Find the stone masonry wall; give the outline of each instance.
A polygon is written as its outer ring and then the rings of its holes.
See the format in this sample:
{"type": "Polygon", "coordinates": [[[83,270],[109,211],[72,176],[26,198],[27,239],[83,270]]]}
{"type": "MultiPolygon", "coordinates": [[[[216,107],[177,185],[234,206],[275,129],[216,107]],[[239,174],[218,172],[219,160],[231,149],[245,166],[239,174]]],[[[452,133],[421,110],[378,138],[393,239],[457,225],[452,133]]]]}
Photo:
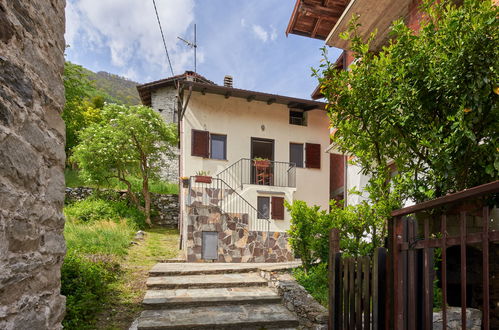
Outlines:
{"type": "MultiPolygon", "coordinates": [[[[177,118],[175,118],[178,114],[177,96],[176,88],[172,87],[166,87],[152,92],[151,97],[151,106],[155,111],[159,113],[166,123],[176,123],[177,118]]],[[[161,178],[170,182],[178,182],[179,178],[179,149],[174,149],[175,156],[173,158],[165,160],[165,164],[161,171],[161,178]]]]}
{"type": "Polygon", "coordinates": [[[186,253],[188,262],[198,262],[203,261],[202,256],[202,231],[218,231],[218,262],[278,262],[293,261],[294,257],[288,242],[288,235],[283,232],[276,232],[248,231],[248,218],[246,214],[221,214],[220,208],[211,206],[196,206],[194,207],[189,207],[186,253]]]}
{"type": "MultiPolygon", "coordinates": [[[[159,194],[151,193],[151,202],[154,210],[155,210],[159,213],[152,217],[153,224],[163,227],[171,227],[175,228],[178,227],[179,215],[179,199],[178,195],[170,194],[159,194]]],[[[85,187],[71,188],[67,187],[65,193],[65,198],[66,202],[80,201],[90,196],[95,192],[94,188],[85,187]]],[[[118,199],[125,198],[127,192],[123,191],[119,191],[102,189],[103,195],[111,199],[118,199]]]]}
{"type": "Polygon", "coordinates": [[[61,329],[61,321],[64,315],[65,298],[60,294],[60,270],[65,252],[65,244],[63,234],[64,219],[62,211],[64,198],[64,154],[65,128],[61,115],[64,103],[64,90],[62,80],[65,44],[64,39],[65,18],[64,14],[65,0],[0,0],[0,329],[61,329]]]}

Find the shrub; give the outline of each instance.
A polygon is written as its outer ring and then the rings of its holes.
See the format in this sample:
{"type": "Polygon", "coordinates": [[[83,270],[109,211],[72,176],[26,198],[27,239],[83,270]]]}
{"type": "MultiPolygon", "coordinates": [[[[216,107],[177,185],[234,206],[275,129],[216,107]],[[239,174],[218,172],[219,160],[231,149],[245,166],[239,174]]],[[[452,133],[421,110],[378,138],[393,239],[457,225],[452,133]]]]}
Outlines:
{"type": "Polygon", "coordinates": [[[65,237],[67,244],[68,251],[72,251],[84,254],[104,254],[121,256],[126,254],[133,234],[135,229],[126,222],[101,221],[92,223],[82,223],[67,221],[65,228],[65,237]]]}
{"type": "Polygon", "coordinates": [[[318,302],[324,306],[328,307],[328,268],[326,263],[321,263],[312,267],[307,271],[302,268],[297,268],[293,270],[293,274],[299,284],[301,284],[318,302]]]}
{"type": "Polygon", "coordinates": [[[93,222],[101,220],[107,220],[120,221],[121,219],[125,219],[131,227],[141,228],[145,228],[145,218],[143,213],[134,206],[130,205],[125,201],[117,201],[101,199],[94,196],[88,198],[68,205],[64,209],[65,215],[69,221],[89,222],[93,222]]]}
{"type": "Polygon", "coordinates": [[[61,271],[61,293],[66,296],[66,314],[63,323],[64,327],[70,329],[91,329],[96,314],[100,309],[106,298],[109,289],[108,287],[116,278],[116,272],[110,271],[109,266],[103,262],[93,262],[82,256],[68,250],[61,271]]]}

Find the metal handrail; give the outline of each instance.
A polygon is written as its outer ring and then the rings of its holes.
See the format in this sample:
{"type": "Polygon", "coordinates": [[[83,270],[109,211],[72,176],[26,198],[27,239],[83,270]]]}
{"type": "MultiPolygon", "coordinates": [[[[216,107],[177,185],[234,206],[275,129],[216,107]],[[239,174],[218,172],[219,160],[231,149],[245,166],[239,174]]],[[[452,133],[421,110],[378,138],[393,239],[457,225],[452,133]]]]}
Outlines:
{"type": "Polygon", "coordinates": [[[233,213],[248,214],[248,226],[250,226],[249,221],[253,220],[255,221],[251,225],[256,228],[260,228],[265,227],[259,225],[258,221],[265,221],[268,233],[270,230],[270,219],[260,212],[230,185],[222,179],[218,178],[211,178],[211,183],[200,183],[194,184],[196,176],[191,176],[189,182],[189,204],[192,205],[191,196],[191,192],[194,185],[203,188],[218,189],[221,195],[219,200],[212,198],[209,202],[202,201],[203,204],[218,206],[221,212],[229,216],[233,213]],[[232,201],[232,204],[240,203],[235,207],[235,212],[228,209],[225,193],[227,191],[229,191],[239,199],[239,201],[232,201]],[[251,213],[254,213],[256,219],[251,219],[251,213]],[[217,200],[217,204],[213,203],[214,200],[217,200]]]}
{"type": "MultiPolygon", "coordinates": [[[[254,159],[242,158],[223,170],[216,175],[217,177],[229,182],[230,186],[242,188],[243,184],[258,184],[256,179],[257,175],[256,167],[253,165],[254,159]]],[[[272,179],[270,180],[264,185],[284,187],[296,187],[296,164],[291,162],[272,161],[269,159],[272,179]]]]}

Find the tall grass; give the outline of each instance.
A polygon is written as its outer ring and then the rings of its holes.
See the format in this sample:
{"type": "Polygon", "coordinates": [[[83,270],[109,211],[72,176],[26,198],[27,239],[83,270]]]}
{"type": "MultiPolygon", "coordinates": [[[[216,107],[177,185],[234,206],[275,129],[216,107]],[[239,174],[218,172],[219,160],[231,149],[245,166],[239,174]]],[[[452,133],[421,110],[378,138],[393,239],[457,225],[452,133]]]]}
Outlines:
{"type": "MultiPolygon", "coordinates": [[[[89,187],[98,188],[104,188],[120,190],[126,190],[127,188],[125,184],[114,178],[107,181],[104,181],[98,184],[89,184],[84,181],[79,175],[78,170],[66,169],[65,170],[66,187],[72,187],[72,188],[85,186],[89,187]]],[[[150,192],[154,193],[165,194],[178,194],[179,190],[178,184],[172,183],[167,182],[159,180],[153,180],[149,182],[150,188],[150,192]]],[[[128,179],[132,185],[132,190],[135,192],[140,192],[142,189],[142,180],[137,177],[129,177],[128,179]]]]}
{"type": "Polygon", "coordinates": [[[117,222],[105,220],[91,223],[80,223],[72,221],[67,222],[64,231],[68,251],[81,254],[100,254],[120,256],[126,255],[131,239],[133,236],[135,229],[124,220],[117,222]]]}

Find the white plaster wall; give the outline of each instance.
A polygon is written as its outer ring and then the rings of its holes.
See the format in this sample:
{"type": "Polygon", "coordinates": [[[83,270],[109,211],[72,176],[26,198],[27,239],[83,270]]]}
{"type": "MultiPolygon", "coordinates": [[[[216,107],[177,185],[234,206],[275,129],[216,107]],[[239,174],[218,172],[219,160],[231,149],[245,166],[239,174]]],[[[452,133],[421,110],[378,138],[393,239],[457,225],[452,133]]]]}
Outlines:
{"type": "Polygon", "coordinates": [[[362,175],[360,167],[356,165],[348,164],[346,173],[347,177],[347,205],[355,205],[360,203],[364,200],[368,199],[369,195],[364,189],[370,179],[370,175],[362,175]],[[361,195],[355,194],[351,194],[349,190],[355,189],[361,193],[361,195]]]}
{"type": "MultiPolygon", "coordinates": [[[[275,104],[269,105],[264,102],[254,101],[248,102],[244,99],[231,97],[227,99],[221,95],[205,94],[193,92],[181,126],[182,133],[181,154],[181,176],[190,176],[201,170],[209,171],[214,176],[230,165],[242,158],[250,158],[251,137],[264,138],[275,140],[274,161],[289,162],[289,143],[316,143],[321,144],[321,149],[325,150],[329,144],[329,120],[324,110],[313,110],[308,112],[307,126],[289,125],[289,110],[286,105],[275,104]],[[217,160],[191,156],[191,129],[207,130],[215,134],[227,134],[227,160],[217,160]]],[[[321,169],[315,169],[297,168],[296,173],[297,188],[295,192],[280,188],[289,200],[294,199],[303,200],[312,205],[317,205],[327,211],[329,204],[329,155],[324,152],[321,156],[321,169]]],[[[277,229],[286,230],[289,226],[289,214],[284,222],[275,225],[277,229]]],[[[244,194],[244,198],[254,200],[256,207],[256,193],[247,190],[244,194]]],[[[262,186],[256,186],[260,191],[262,186]]]]}

